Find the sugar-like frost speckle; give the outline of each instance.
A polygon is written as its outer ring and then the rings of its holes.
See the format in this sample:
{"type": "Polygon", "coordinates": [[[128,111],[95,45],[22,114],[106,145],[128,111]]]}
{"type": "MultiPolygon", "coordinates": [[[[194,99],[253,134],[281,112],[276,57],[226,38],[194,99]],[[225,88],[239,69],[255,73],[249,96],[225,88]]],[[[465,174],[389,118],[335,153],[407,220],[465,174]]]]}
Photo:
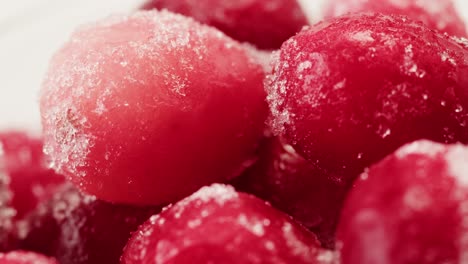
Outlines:
{"type": "Polygon", "coordinates": [[[301,240],[299,240],[295,233],[295,231],[290,223],[285,222],[283,225],[282,229],[284,238],[291,251],[293,255],[299,256],[305,261],[311,260],[315,257],[309,246],[304,244],[301,240]]]}
{"type": "Polygon", "coordinates": [[[203,187],[189,197],[192,201],[196,200],[200,200],[204,202],[214,201],[221,205],[227,202],[238,198],[238,195],[234,188],[234,187],[226,185],[220,184],[214,184],[210,186],[203,187]]]}
{"type": "Polygon", "coordinates": [[[421,140],[406,145],[401,148],[397,150],[396,155],[398,158],[403,159],[410,155],[428,155],[434,158],[439,155],[443,154],[444,153],[446,148],[441,144],[437,144],[427,140],[421,140]]]}
{"type": "Polygon", "coordinates": [[[465,187],[468,187],[468,150],[464,145],[459,144],[452,147],[449,150],[446,154],[446,163],[447,161],[449,171],[453,177],[457,180],[459,184],[465,187]]]}
{"type": "Polygon", "coordinates": [[[244,227],[250,232],[254,234],[259,237],[260,237],[264,236],[265,232],[262,221],[258,219],[252,218],[248,218],[245,214],[241,214],[238,216],[237,223],[244,227]]]}

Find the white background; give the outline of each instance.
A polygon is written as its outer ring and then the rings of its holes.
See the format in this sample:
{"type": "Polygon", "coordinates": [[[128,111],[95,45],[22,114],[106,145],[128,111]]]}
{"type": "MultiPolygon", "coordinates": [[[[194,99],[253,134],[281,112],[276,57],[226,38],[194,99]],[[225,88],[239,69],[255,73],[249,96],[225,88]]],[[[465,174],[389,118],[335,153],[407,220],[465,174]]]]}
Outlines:
{"type": "MultiPolygon", "coordinates": [[[[24,128],[35,131],[39,131],[38,92],[44,74],[47,68],[48,61],[53,53],[67,38],[77,25],[103,17],[113,13],[131,12],[141,5],[142,0],[0,0],[0,129],[13,129],[24,128]]],[[[468,22],[468,0],[457,0],[458,9],[468,22]]],[[[310,0],[315,5],[320,5],[320,1],[310,0]]]]}

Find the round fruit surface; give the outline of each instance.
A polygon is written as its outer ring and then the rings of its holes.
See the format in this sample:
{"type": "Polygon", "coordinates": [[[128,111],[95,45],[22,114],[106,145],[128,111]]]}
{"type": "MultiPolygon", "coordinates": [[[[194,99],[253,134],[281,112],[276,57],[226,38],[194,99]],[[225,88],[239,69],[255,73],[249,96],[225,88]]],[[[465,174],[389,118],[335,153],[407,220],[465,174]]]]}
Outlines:
{"type": "Polygon", "coordinates": [[[444,145],[427,141],[418,141],[401,148],[371,168],[358,179],[346,201],[337,230],[337,245],[342,264],[360,264],[383,263],[403,264],[416,263],[436,264],[441,263],[466,263],[468,259],[466,253],[468,246],[467,234],[468,208],[468,148],[461,145],[444,145]]]}
{"type": "Polygon", "coordinates": [[[273,116],[271,124],[276,134],[280,134],[305,158],[329,173],[342,175],[343,180],[350,182],[367,167],[383,158],[404,144],[420,139],[428,139],[443,143],[468,142],[468,44],[461,39],[445,36],[403,16],[375,14],[351,14],[320,23],[300,33],[286,42],[279,53],[273,74],[268,78],[268,99],[273,116]]]}
{"type": "Polygon", "coordinates": [[[55,257],[60,263],[77,264],[98,264],[102,263],[117,264],[122,253],[123,248],[133,232],[152,215],[160,211],[161,207],[139,207],[109,203],[99,200],[92,196],[82,194],[70,184],[63,186],[51,200],[44,203],[32,214],[27,217],[23,223],[24,234],[21,238],[21,248],[39,252],[55,257]]]}
{"type": "Polygon", "coordinates": [[[432,29],[436,29],[442,32],[446,32],[451,35],[465,37],[467,36],[466,26],[456,9],[454,1],[450,0],[400,0],[396,1],[392,0],[333,0],[328,2],[325,9],[326,16],[333,17],[343,15],[348,13],[365,12],[371,12],[389,14],[395,14],[404,15],[414,20],[422,22],[432,29]]]}
{"type": "Polygon", "coordinates": [[[325,172],[296,153],[292,146],[283,143],[281,139],[274,137],[265,139],[260,148],[259,160],[240,177],[236,178],[233,183],[238,190],[252,194],[271,203],[275,207],[287,213],[304,226],[316,234],[324,247],[333,248],[335,240],[335,231],[343,200],[350,186],[342,182],[336,177],[325,172]]]}
{"type": "Polygon", "coordinates": [[[300,31],[302,27],[308,24],[306,19],[296,0],[225,0],[221,1],[215,0],[149,0],[143,7],[143,9],[165,9],[191,17],[198,21],[215,27],[219,29],[236,40],[248,42],[253,44],[259,48],[266,49],[276,49],[280,47],[282,43],[295,34],[300,31]]]}
{"type": "Polygon", "coordinates": [[[160,214],[152,217],[135,232],[126,247],[121,260],[123,264],[144,263],[251,263],[327,263],[332,255],[328,252],[319,248],[319,243],[314,235],[295,223],[286,215],[274,209],[261,200],[252,196],[237,192],[230,186],[215,184],[208,187],[204,187],[195,193],[165,210],[160,214]]]}
{"type": "Polygon", "coordinates": [[[254,157],[254,152],[263,133],[267,109],[263,87],[264,72],[262,66],[253,57],[250,50],[213,28],[199,24],[191,19],[164,11],[142,11],[128,16],[110,17],[95,24],[86,26],[75,32],[69,41],[53,58],[41,93],[41,110],[45,139],[45,150],[50,156],[57,171],[67,176],[82,190],[107,201],[142,205],[156,205],[175,201],[210,183],[222,181],[238,176],[254,157]]]}

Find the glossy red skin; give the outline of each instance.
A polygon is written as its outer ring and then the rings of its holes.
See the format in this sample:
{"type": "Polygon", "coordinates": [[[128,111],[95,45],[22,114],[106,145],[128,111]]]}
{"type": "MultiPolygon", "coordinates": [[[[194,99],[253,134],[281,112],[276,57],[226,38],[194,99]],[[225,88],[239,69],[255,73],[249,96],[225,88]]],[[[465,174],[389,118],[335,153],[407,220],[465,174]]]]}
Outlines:
{"type": "Polygon", "coordinates": [[[329,17],[335,17],[349,13],[366,12],[371,12],[389,14],[405,15],[414,20],[421,21],[429,27],[456,36],[467,37],[466,25],[456,10],[452,0],[401,0],[397,1],[387,0],[334,0],[332,1],[327,1],[325,15],[329,17]]]}
{"type": "Polygon", "coordinates": [[[272,126],[276,133],[281,135],[304,157],[331,175],[339,175],[346,182],[351,182],[367,167],[391,153],[403,144],[424,138],[443,143],[468,142],[468,59],[467,41],[442,35],[404,17],[375,14],[356,14],[333,19],[316,25],[292,38],[283,45],[273,75],[269,77],[268,98],[273,115],[272,126]]]}
{"type": "Polygon", "coordinates": [[[290,145],[283,144],[280,139],[274,137],[265,139],[260,149],[259,160],[240,177],[235,179],[233,183],[238,190],[252,194],[271,203],[275,207],[289,214],[297,221],[315,233],[324,247],[333,248],[335,240],[335,231],[339,215],[345,195],[349,187],[345,183],[323,171],[297,154],[290,145]]]}
{"type": "Polygon", "coordinates": [[[290,37],[300,31],[302,27],[308,24],[306,19],[296,0],[227,0],[223,1],[211,0],[150,0],[141,8],[146,9],[165,9],[191,17],[200,22],[216,27],[232,38],[244,42],[249,42],[262,49],[277,49],[290,37]]]}
{"type": "Polygon", "coordinates": [[[81,194],[72,186],[64,186],[62,190],[48,203],[39,208],[35,214],[29,216],[25,224],[25,236],[21,242],[21,247],[56,257],[60,263],[79,264],[118,263],[124,247],[133,232],[152,215],[160,211],[160,207],[137,207],[112,204],[98,200],[94,197],[81,194]]]}
{"type": "Polygon", "coordinates": [[[319,243],[314,235],[295,223],[287,216],[254,196],[236,192],[233,187],[216,184],[209,187],[204,187],[197,192],[165,210],[160,214],[152,217],[134,233],[125,248],[121,260],[121,264],[152,263],[247,263],[319,263],[321,254],[330,254],[319,249],[319,243]]]}
{"type": "Polygon", "coordinates": [[[37,253],[22,251],[11,251],[13,252],[5,253],[0,253],[0,264],[59,264],[55,259],[47,257],[37,253]]]}
{"type": "Polygon", "coordinates": [[[191,19],[167,12],[141,11],[126,17],[113,17],[76,31],[70,40],[52,59],[48,75],[42,88],[41,109],[47,152],[53,160],[57,171],[69,177],[82,190],[106,201],[138,205],[158,205],[178,200],[207,184],[225,180],[238,176],[254,157],[254,152],[263,134],[265,120],[268,112],[263,85],[264,72],[262,67],[247,48],[232,40],[213,28],[201,25],[191,19]]]}
{"type": "Polygon", "coordinates": [[[403,147],[396,152],[370,168],[356,183],[347,199],[338,228],[337,237],[342,264],[392,263],[397,264],[424,263],[428,264],[445,263],[466,263],[467,259],[466,251],[468,244],[466,239],[468,214],[466,210],[466,204],[468,200],[468,189],[467,180],[468,149],[461,145],[448,146],[426,141],[419,141],[403,147]]]}
{"type": "Polygon", "coordinates": [[[63,176],[56,174],[53,170],[49,168],[43,151],[43,144],[42,139],[30,136],[22,132],[7,132],[5,133],[0,133],[0,145],[3,149],[3,153],[0,157],[4,164],[4,172],[9,181],[8,185],[11,195],[11,205],[15,210],[15,216],[18,220],[23,217],[34,209],[39,203],[52,197],[58,187],[63,184],[65,180],[63,176]]]}

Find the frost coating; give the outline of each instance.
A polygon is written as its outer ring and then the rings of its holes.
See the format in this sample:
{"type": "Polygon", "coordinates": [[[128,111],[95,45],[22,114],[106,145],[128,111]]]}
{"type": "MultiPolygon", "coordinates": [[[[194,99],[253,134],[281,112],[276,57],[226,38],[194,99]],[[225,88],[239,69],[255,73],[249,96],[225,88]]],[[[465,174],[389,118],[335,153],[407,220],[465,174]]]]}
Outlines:
{"type": "MultiPolygon", "coordinates": [[[[448,173],[454,177],[461,186],[468,186],[468,151],[465,146],[460,144],[454,145],[448,148],[446,145],[436,143],[426,140],[420,140],[404,146],[395,152],[396,157],[403,160],[412,155],[423,155],[435,159],[442,157],[444,157],[445,161],[447,164],[448,173]]],[[[418,198],[417,200],[422,200],[418,198]]]]}
{"type": "Polygon", "coordinates": [[[442,34],[404,16],[363,13],[343,16],[309,27],[286,42],[275,57],[273,71],[266,81],[267,98],[270,108],[271,116],[269,124],[275,134],[284,138],[286,143],[290,144],[306,159],[326,171],[340,175],[343,182],[350,183],[367,167],[388,155],[404,144],[421,139],[427,139],[443,143],[468,142],[466,93],[468,88],[468,81],[464,76],[468,74],[468,51],[460,41],[455,41],[452,37],[442,34]]]}
{"type": "Polygon", "coordinates": [[[11,194],[9,186],[9,177],[3,172],[3,168],[1,167],[2,157],[0,154],[0,250],[3,250],[3,246],[8,247],[8,237],[10,234],[13,227],[13,223],[12,220],[16,213],[16,211],[12,208],[10,203],[11,201],[11,194]],[[3,245],[4,242],[7,245],[3,245]]]}
{"type": "Polygon", "coordinates": [[[231,259],[236,263],[308,263],[312,264],[333,262],[320,262],[318,243],[314,235],[292,222],[290,218],[276,210],[257,198],[241,193],[236,193],[231,186],[216,184],[204,188],[153,217],[143,225],[139,229],[130,240],[125,249],[122,259],[125,264],[142,263],[165,263],[175,261],[188,260],[199,263],[221,262],[231,259]]]}
{"type": "Polygon", "coordinates": [[[45,152],[51,157],[51,166],[57,171],[65,175],[84,191],[106,201],[142,205],[163,204],[179,200],[203,186],[216,182],[221,182],[237,176],[255,160],[256,144],[263,134],[265,120],[268,112],[263,85],[265,66],[268,60],[264,54],[247,45],[240,44],[213,28],[197,23],[191,19],[165,11],[146,11],[124,16],[113,16],[78,29],[64,46],[53,58],[41,92],[41,111],[45,141],[45,152]]]}
{"type": "MultiPolygon", "coordinates": [[[[271,115],[269,124],[275,134],[293,147],[300,155],[317,168],[308,169],[316,175],[325,175],[339,184],[332,185],[331,180],[322,188],[317,188],[317,193],[326,192],[323,197],[330,197],[336,194],[345,194],[356,178],[368,167],[378,162],[405,144],[421,139],[427,139],[442,143],[468,143],[467,117],[468,67],[468,54],[465,41],[433,30],[404,16],[375,14],[348,14],[323,22],[304,30],[286,42],[275,56],[273,72],[267,79],[266,86],[271,115]]],[[[338,213],[345,195],[335,197],[335,204],[330,208],[316,212],[314,206],[298,206],[307,195],[300,196],[292,186],[299,190],[320,186],[306,181],[305,172],[298,185],[284,185],[302,174],[280,169],[288,167],[288,161],[282,162],[277,158],[273,159],[267,155],[268,159],[278,165],[260,169],[262,177],[251,174],[252,178],[249,186],[256,194],[272,200],[272,204],[293,215],[308,227],[318,227],[317,231],[334,229],[320,224],[325,219],[338,219],[329,213],[333,207],[338,213]],[[289,205],[287,201],[293,200],[294,195],[301,197],[289,205]],[[287,180],[276,176],[293,175],[287,180]]],[[[411,211],[424,209],[433,202],[424,190],[412,189],[405,193],[407,209],[411,211]]],[[[444,155],[444,147],[431,145],[424,149],[426,144],[419,142],[398,151],[396,156],[405,159],[416,155],[418,149],[426,155],[444,155]]],[[[360,178],[369,180],[369,175],[365,173],[360,178]]],[[[317,200],[329,200],[321,197],[317,200]]]]}
{"type": "Polygon", "coordinates": [[[333,0],[327,2],[326,11],[326,15],[330,17],[337,17],[348,13],[367,12],[377,12],[387,14],[398,14],[407,16],[411,19],[422,22],[431,28],[457,36],[466,36],[467,34],[463,20],[455,8],[453,1],[449,0],[333,0]]]}
{"type": "Polygon", "coordinates": [[[0,253],[0,261],[5,261],[5,263],[26,264],[58,264],[58,263],[55,259],[44,256],[40,254],[31,252],[23,251],[11,251],[13,252],[5,253],[0,253]]]}
{"type": "Polygon", "coordinates": [[[465,146],[461,145],[457,145],[451,147],[445,155],[448,165],[449,171],[452,175],[458,182],[462,186],[468,189],[468,150],[465,146]]]}
{"type": "Polygon", "coordinates": [[[212,200],[217,202],[221,207],[225,203],[234,199],[238,198],[238,195],[234,188],[231,186],[219,184],[214,184],[210,186],[203,187],[199,190],[190,196],[191,199],[196,200],[200,200],[203,202],[208,202],[212,200]]]}
{"type": "Polygon", "coordinates": [[[462,263],[467,260],[466,249],[468,242],[467,234],[468,228],[468,187],[467,183],[468,171],[468,148],[462,144],[445,145],[425,140],[421,140],[404,146],[391,155],[369,168],[366,179],[357,180],[346,201],[338,228],[337,239],[341,240],[339,249],[340,263],[347,264],[368,264],[377,262],[394,263],[422,263],[435,264],[444,262],[451,263],[462,263]]]}
{"type": "Polygon", "coordinates": [[[39,208],[24,221],[24,229],[21,239],[29,248],[45,252],[57,258],[60,263],[95,264],[106,262],[117,263],[123,248],[131,233],[135,231],[139,225],[148,219],[151,215],[160,211],[159,207],[136,207],[106,203],[93,196],[83,195],[69,183],[60,188],[54,197],[49,201],[42,203],[39,208]]]}
{"type": "Polygon", "coordinates": [[[444,153],[446,149],[445,145],[440,144],[436,144],[433,142],[426,140],[421,140],[406,145],[396,151],[396,156],[401,159],[404,159],[408,157],[406,156],[418,154],[421,155],[428,155],[434,158],[444,153]]]}

